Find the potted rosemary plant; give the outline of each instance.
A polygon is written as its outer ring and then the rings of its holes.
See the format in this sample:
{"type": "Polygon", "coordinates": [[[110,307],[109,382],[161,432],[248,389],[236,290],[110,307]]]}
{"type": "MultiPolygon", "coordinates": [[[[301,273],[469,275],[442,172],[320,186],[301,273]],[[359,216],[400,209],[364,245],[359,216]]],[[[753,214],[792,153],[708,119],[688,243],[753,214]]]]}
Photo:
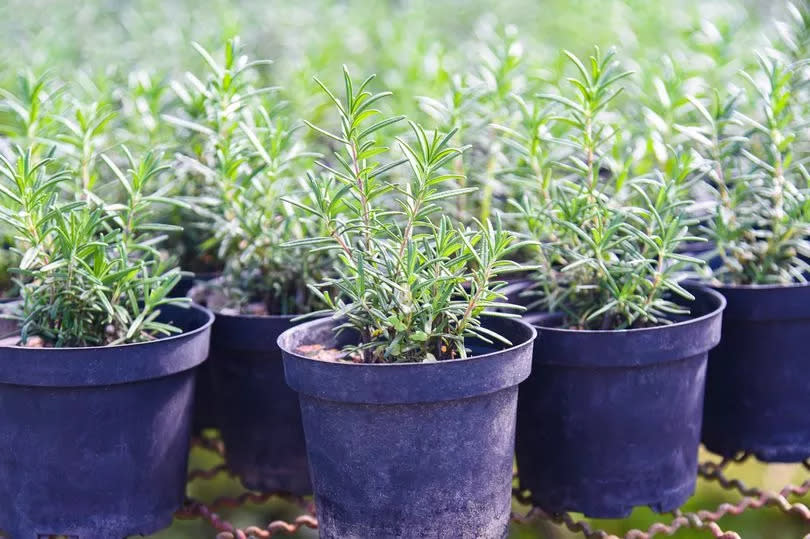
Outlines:
{"type": "Polygon", "coordinates": [[[789,65],[775,58],[760,56],[758,71],[743,75],[753,90],[752,111],[746,115],[742,109],[746,101],[740,94],[724,99],[717,95],[707,104],[692,98],[703,125],[682,128],[692,138],[705,159],[716,210],[703,229],[716,248],[706,256],[713,258],[715,269],[703,278],[727,299],[721,345],[711,353],[707,378],[703,441],[709,450],[729,457],[741,451],[752,453],[765,462],[798,462],[810,458],[810,419],[803,413],[805,400],[810,394],[810,378],[806,373],[804,349],[810,338],[810,286],[807,282],[810,252],[810,176],[805,168],[808,159],[806,125],[807,79],[801,64],[789,65]]]}
{"type": "Polygon", "coordinates": [[[247,92],[239,77],[249,75],[253,63],[240,56],[233,40],[227,46],[224,65],[218,65],[206,54],[214,72],[237,87],[221,87],[215,78],[208,82],[210,92],[219,92],[215,102],[223,108],[215,114],[220,126],[215,129],[186,122],[187,126],[209,136],[202,144],[208,148],[207,160],[197,160],[191,164],[203,177],[198,211],[207,223],[205,230],[209,236],[205,242],[224,263],[221,276],[192,288],[191,297],[216,312],[207,377],[211,393],[201,384],[198,398],[212,404],[212,417],[197,417],[207,427],[217,426],[222,434],[229,468],[247,488],[266,492],[279,491],[308,494],[311,490],[297,395],[284,384],[281,354],[276,342],[279,335],[293,325],[292,318],[324,307],[307,287],[307,280],[319,280],[333,264],[328,252],[281,248],[285,243],[320,233],[296,206],[281,199],[305,191],[304,170],[311,166],[311,155],[305,152],[297,130],[285,112],[283,101],[271,99],[258,90],[247,92]]]}
{"type": "Polygon", "coordinates": [[[457,176],[444,169],[463,151],[448,145],[454,133],[430,134],[411,123],[412,142],[397,138],[403,159],[387,158],[390,150],[376,139],[384,139],[384,128],[400,121],[402,117],[373,118],[381,113],[375,109],[387,93],[372,94],[368,89],[372,76],[357,86],[344,69],[346,96],[342,101],[324,87],[340,116],[340,132],[314,128],[338,146],[323,175],[310,175],[313,205],[301,206],[326,230],[323,236],[291,242],[292,246],[339,252],[337,276],[311,286],[333,316],[294,327],[279,337],[287,383],[299,393],[321,537],[505,537],[510,517],[515,414],[518,384],[529,375],[533,328],[503,313],[484,314],[501,299],[499,276],[521,268],[506,257],[522,245],[498,224],[484,223],[473,229],[453,225],[448,217],[436,217],[440,203],[467,191],[442,187],[457,176]],[[392,170],[407,163],[408,169],[401,182],[392,181],[392,170]]]}
{"type": "Polygon", "coordinates": [[[634,506],[647,505],[660,512],[678,508],[694,492],[701,425],[707,352],[719,342],[723,298],[715,292],[697,287],[683,288],[677,281],[679,265],[695,260],[679,252],[680,245],[689,240],[686,194],[695,174],[679,173],[675,178],[659,173],[639,178],[610,156],[620,155],[615,126],[610,123],[608,106],[620,93],[617,83],[630,74],[618,72],[612,52],[602,56],[597,48],[587,65],[568,53],[579,74],[573,81],[574,95],[543,95],[539,98],[558,104],[555,116],[567,126],[559,137],[541,140],[550,154],[549,169],[541,170],[535,188],[517,206],[536,242],[539,267],[532,286],[521,294],[532,312],[524,317],[537,327],[532,374],[520,390],[516,448],[520,487],[529,490],[535,504],[552,513],[574,511],[593,517],[627,517],[634,506]]]}
{"type": "Polygon", "coordinates": [[[4,341],[0,353],[0,526],[16,539],[54,534],[83,537],[116,537],[151,533],[168,525],[184,500],[195,367],[206,359],[212,314],[199,307],[187,306],[188,300],[167,298],[167,294],[179,279],[179,271],[161,258],[156,246],[165,227],[151,221],[153,206],[165,200],[150,186],[164,170],[153,155],[134,162],[126,174],[106,159],[126,196],[122,203],[100,205],[96,196],[63,203],[58,194],[71,175],[54,170],[61,164],[50,159],[34,160],[31,152],[19,151],[15,163],[0,157],[0,186],[6,202],[0,209],[0,219],[11,228],[19,243],[20,334],[4,341]]]}

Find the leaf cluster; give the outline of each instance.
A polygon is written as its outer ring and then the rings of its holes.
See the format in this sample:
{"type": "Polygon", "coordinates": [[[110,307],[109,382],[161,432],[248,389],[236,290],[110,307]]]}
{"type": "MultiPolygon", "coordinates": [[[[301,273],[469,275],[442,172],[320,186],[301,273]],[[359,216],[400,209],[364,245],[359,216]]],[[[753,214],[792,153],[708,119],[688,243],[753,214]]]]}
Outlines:
{"type": "Polygon", "coordinates": [[[538,104],[524,105],[524,129],[502,130],[522,157],[515,174],[523,174],[528,186],[534,180],[534,188],[515,204],[532,238],[538,242],[536,254],[540,268],[535,274],[533,287],[526,295],[535,298],[528,306],[563,314],[563,325],[570,328],[608,330],[668,324],[676,317],[689,313],[675,298],[693,299],[692,295],[678,284],[678,266],[696,259],[679,252],[685,242],[698,239],[689,235],[688,194],[691,184],[697,181],[692,161],[687,155],[677,158],[678,167],[671,176],[659,171],[637,177],[620,157],[625,153],[617,126],[611,120],[610,105],[623,90],[619,83],[631,73],[619,70],[612,51],[604,55],[597,48],[586,63],[571,53],[566,53],[578,76],[566,79],[573,91],[537,95],[538,104]]]}
{"type": "Polygon", "coordinates": [[[730,284],[781,284],[806,281],[810,251],[810,199],[808,193],[810,178],[806,166],[808,156],[805,91],[808,83],[800,64],[790,64],[779,58],[760,55],[757,71],[740,73],[749,87],[727,96],[716,91],[708,100],[689,98],[701,118],[701,124],[681,128],[694,142],[709,178],[708,187],[714,204],[712,213],[700,229],[715,247],[707,256],[715,260],[716,269],[710,275],[717,281],[730,284]],[[741,104],[749,101],[750,114],[745,112],[741,104]]]}
{"type": "Polygon", "coordinates": [[[160,190],[153,190],[152,185],[166,169],[155,156],[149,154],[137,161],[127,153],[130,166],[125,174],[110,159],[104,158],[127,194],[124,203],[106,204],[96,197],[65,202],[62,188],[72,180],[72,171],[58,170],[60,163],[51,156],[35,159],[32,148],[24,151],[18,147],[15,161],[0,157],[0,220],[13,232],[15,252],[20,256],[19,268],[15,268],[22,301],[20,309],[21,343],[26,344],[35,336],[49,345],[61,347],[94,346],[146,341],[179,332],[177,328],[158,320],[161,305],[184,304],[185,300],[166,297],[180,279],[179,270],[163,259],[156,246],[171,228],[151,220],[154,205],[169,202],[160,190]]]}
{"type": "Polygon", "coordinates": [[[218,310],[271,314],[301,314],[322,306],[309,292],[306,282],[321,278],[330,266],[329,256],[314,257],[302,249],[283,249],[282,244],[317,233],[296,206],[282,200],[282,196],[302,191],[304,171],[316,155],[307,151],[283,101],[274,97],[274,87],[254,87],[255,69],[269,61],[250,61],[240,53],[238,39],[232,39],[227,43],[222,64],[201,47],[197,48],[210,69],[204,80],[188,74],[189,90],[174,86],[187,106],[187,117],[166,117],[181,130],[190,131],[194,141],[186,146],[193,151],[178,158],[197,179],[197,191],[187,199],[193,203],[200,227],[205,236],[201,249],[213,251],[222,264],[222,277],[209,285],[209,305],[218,310]]]}
{"type": "Polygon", "coordinates": [[[480,318],[485,309],[497,305],[505,309],[518,307],[501,303],[502,275],[522,269],[507,257],[522,246],[511,233],[503,229],[499,221],[479,223],[473,228],[453,224],[447,216],[441,216],[441,202],[470,193],[474,187],[446,187],[461,178],[447,167],[465,151],[450,144],[456,131],[427,133],[421,126],[409,121],[411,137],[384,138],[384,128],[404,120],[401,116],[385,116],[377,107],[390,93],[369,91],[373,75],[356,84],[344,66],[345,95],[342,99],[316,79],[333,104],[342,129],[335,133],[311,124],[312,129],[339,145],[329,160],[319,161],[322,174],[309,174],[312,204],[297,204],[323,226],[326,234],[288,244],[338,253],[337,275],[311,287],[341,323],[338,330],[351,330],[359,336],[359,342],[346,350],[357,361],[372,363],[433,361],[469,357],[465,339],[472,337],[499,347],[509,342],[485,327],[480,318]],[[408,168],[397,182],[391,172],[402,165],[408,168]]]}

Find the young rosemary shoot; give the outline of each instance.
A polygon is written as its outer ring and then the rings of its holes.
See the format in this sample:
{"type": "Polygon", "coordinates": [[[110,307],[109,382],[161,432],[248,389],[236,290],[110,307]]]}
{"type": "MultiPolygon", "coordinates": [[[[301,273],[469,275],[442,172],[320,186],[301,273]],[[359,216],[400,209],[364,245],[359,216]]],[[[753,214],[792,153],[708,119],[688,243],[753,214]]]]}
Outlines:
{"type": "MultiPolygon", "coordinates": [[[[319,162],[324,174],[309,174],[313,202],[309,206],[290,199],[324,226],[326,235],[290,242],[292,246],[338,251],[337,276],[312,285],[313,289],[341,323],[337,330],[354,330],[360,341],[346,350],[354,360],[369,363],[433,361],[469,357],[464,338],[473,337],[498,345],[511,344],[487,328],[480,317],[486,309],[502,299],[500,275],[523,268],[506,258],[522,245],[498,221],[477,223],[475,228],[454,225],[448,217],[439,215],[441,201],[464,195],[472,188],[447,188],[448,183],[462,178],[446,169],[465,149],[449,145],[455,132],[430,134],[417,124],[409,122],[411,138],[386,139],[384,128],[404,120],[401,116],[385,116],[375,107],[390,94],[370,92],[373,75],[357,85],[344,66],[345,98],[340,99],[320,81],[316,81],[332,102],[340,120],[340,132],[331,132],[311,124],[311,128],[339,145],[331,160],[319,162]],[[390,171],[405,164],[409,169],[402,182],[394,182],[390,171]],[[393,157],[392,142],[396,144],[402,157],[393,157]]],[[[497,303],[498,308],[521,308],[513,305],[497,303]]]]}
{"type": "Polygon", "coordinates": [[[16,78],[16,87],[15,91],[0,87],[0,136],[6,137],[13,142],[22,146],[32,148],[36,157],[43,145],[42,138],[52,133],[53,129],[53,111],[59,107],[58,102],[64,88],[56,83],[53,78],[47,74],[36,76],[27,71],[18,74],[16,78]]]}
{"type": "Polygon", "coordinates": [[[49,346],[66,347],[95,346],[147,341],[180,331],[175,327],[157,320],[161,306],[172,303],[181,304],[187,300],[166,297],[180,278],[179,270],[171,267],[156,249],[168,227],[151,221],[153,205],[170,202],[151,190],[151,183],[166,170],[154,156],[148,155],[138,162],[129,155],[130,167],[126,174],[105,158],[127,195],[125,203],[104,204],[96,199],[63,202],[59,195],[64,183],[72,181],[71,171],[51,172],[59,164],[50,157],[36,160],[31,149],[24,151],[18,148],[15,162],[0,156],[0,187],[5,203],[0,209],[0,220],[12,229],[21,261],[17,270],[22,299],[21,310],[21,344],[28,345],[39,342],[49,346]]]}
{"type": "MultiPolygon", "coordinates": [[[[611,156],[623,154],[617,126],[609,121],[609,106],[622,90],[618,83],[631,73],[618,71],[613,52],[602,55],[598,47],[587,63],[566,52],[579,76],[568,80],[574,90],[571,95],[541,94],[537,99],[554,104],[556,113],[530,114],[545,120],[527,124],[544,126],[549,122],[564,124],[563,137],[550,136],[547,128],[539,133],[511,133],[513,143],[523,143],[525,163],[514,168],[536,182],[535,188],[516,204],[532,237],[539,243],[538,254],[541,269],[535,273],[536,282],[531,293],[536,299],[529,307],[561,313],[563,326],[576,329],[610,330],[667,324],[673,316],[689,313],[671,298],[673,294],[688,299],[694,298],[676,282],[679,263],[695,260],[677,251],[683,242],[695,239],[688,235],[689,219],[684,209],[691,203],[686,197],[691,169],[673,179],[658,171],[648,177],[628,177],[626,169],[611,156]],[[548,155],[559,156],[549,163],[548,155]]],[[[689,160],[679,160],[685,167],[689,168],[689,160]]]]}

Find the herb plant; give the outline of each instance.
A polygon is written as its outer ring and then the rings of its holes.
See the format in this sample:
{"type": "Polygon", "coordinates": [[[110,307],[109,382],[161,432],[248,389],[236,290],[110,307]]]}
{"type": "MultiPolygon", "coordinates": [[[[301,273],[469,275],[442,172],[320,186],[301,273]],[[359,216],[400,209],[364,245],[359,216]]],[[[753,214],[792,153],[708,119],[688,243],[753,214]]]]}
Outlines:
{"type": "Polygon", "coordinates": [[[252,86],[257,75],[251,70],[267,61],[249,61],[239,53],[238,39],[227,42],[222,66],[205,50],[199,49],[211,69],[211,74],[205,84],[192,76],[193,85],[203,96],[188,103],[202,103],[200,120],[170,118],[178,125],[194,132],[199,139],[200,155],[182,158],[202,180],[195,198],[198,214],[206,220],[203,229],[208,236],[202,247],[212,249],[223,263],[222,277],[207,286],[207,304],[218,311],[257,314],[302,314],[322,306],[305,285],[308,279],[319,279],[330,268],[331,259],[323,253],[316,257],[304,250],[284,249],[280,245],[320,232],[309,228],[310,222],[301,218],[301,209],[281,199],[283,195],[302,191],[301,179],[314,154],[305,150],[296,125],[290,120],[284,101],[266,95],[276,89],[252,86]]]}
{"type": "MultiPolygon", "coordinates": [[[[325,235],[288,243],[293,246],[337,251],[339,263],[336,276],[311,287],[328,307],[327,311],[344,320],[337,330],[355,330],[360,342],[345,349],[355,361],[370,363],[433,361],[469,357],[464,338],[475,337],[489,343],[509,344],[507,340],[486,328],[481,321],[482,313],[504,297],[498,291],[505,283],[497,279],[504,274],[522,268],[506,257],[522,246],[511,233],[501,228],[500,221],[477,223],[475,229],[453,224],[449,218],[436,216],[440,211],[439,202],[469,193],[471,188],[446,188],[447,183],[462,179],[446,168],[465,150],[449,145],[455,132],[428,134],[421,126],[410,122],[411,142],[400,137],[385,144],[384,128],[405,119],[383,114],[376,108],[390,93],[369,91],[373,75],[357,85],[344,67],[345,96],[342,100],[316,79],[333,104],[340,120],[341,131],[334,133],[313,125],[313,129],[339,145],[331,160],[319,162],[324,174],[309,176],[313,202],[310,206],[291,200],[324,226],[325,235]],[[406,164],[409,170],[401,183],[392,181],[391,170],[406,164]],[[402,157],[391,156],[394,142],[402,157]]],[[[500,308],[520,308],[498,302],[500,308]]]]}
{"type": "Polygon", "coordinates": [[[808,84],[800,65],[790,65],[776,58],[760,55],[758,71],[742,74],[751,90],[753,110],[750,115],[741,111],[743,96],[736,94],[724,98],[716,92],[708,104],[695,98],[690,100],[700,115],[703,124],[680,128],[690,136],[704,159],[709,179],[708,186],[715,202],[715,212],[701,230],[716,246],[707,256],[719,258],[719,267],[712,272],[714,280],[729,284],[783,284],[806,281],[810,251],[810,199],[808,195],[810,177],[806,168],[807,154],[806,127],[801,113],[804,102],[802,92],[808,84]]]}
{"type": "Polygon", "coordinates": [[[531,235],[539,244],[537,251],[539,266],[531,294],[537,297],[530,307],[560,313],[563,326],[576,329],[610,330],[666,324],[689,311],[672,300],[672,294],[693,300],[692,295],[677,283],[677,266],[693,258],[679,253],[679,245],[694,238],[688,235],[689,217],[684,209],[691,203],[685,197],[693,170],[689,159],[681,159],[682,169],[675,178],[656,172],[648,177],[632,177],[625,166],[613,156],[624,154],[617,126],[609,120],[609,106],[623,89],[617,84],[631,73],[619,71],[612,52],[603,55],[596,49],[586,64],[571,53],[566,53],[579,76],[568,79],[574,95],[540,94],[538,100],[553,103],[555,112],[543,113],[544,123],[563,123],[563,137],[550,136],[547,132],[506,132],[514,144],[521,146],[524,163],[515,168],[535,180],[535,188],[516,205],[531,235]]]}
{"type": "Polygon", "coordinates": [[[162,119],[175,127],[174,138],[178,147],[178,183],[175,196],[196,201],[197,213],[178,211],[168,217],[175,223],[190,221],[192,226],[183,227],[183,235],[176,239],[184,267],[193,271],[210,272],[221,270],[225,260],[217,254],[217,242],[210,237],[215,214],[224,215],[223,204],[227,203],[219,193],[218,178],[238,173],[239,161],[235,148],[240,115],[256,91],[253,85],[255,79],[254,64],[248,64],[245,57],[241,55],[239,38],[227,40],[224,49],[224,61],[221,66],[208,51],[195,43],[194,48],[205,62],[207,74],[201,78],[187,71],[184,81],[172,81],[171,85],[180,106],[176,112],[163,114],[162,119]],[[204,213],[205,222],[199,223],[199,213],[204,213]]]}
{"type": "Polygon", "coordinates": [[[38,341],[57,347],[94,346],[146,341],[177,332],[177,327],[157,321],[161,305],[185,303],[186,300],[165,297],[180,279],[179,271],[162,258],[156,247],[169,227],[151,221],[153,205],[168,202],[160,192],[151,191],[151,184],[166,170],[153,155],[147,155],[138,162],[129,155],[130,169],[125,173],[105,158],[127,195],[124,203],[103,204],[97,199],[62,202],[59,190],[72,179],[69,171],[52,172],[58,163],[49,157],[36,160],[31,149],[24,151],[18,148],[15,162],[0,156],[0,189],[6,202],[0,209],[0,220],[13,230],[17,251],[21,260],[18,271],[22,300],[21,311],[21,343],[25,345],[38,341]]]}

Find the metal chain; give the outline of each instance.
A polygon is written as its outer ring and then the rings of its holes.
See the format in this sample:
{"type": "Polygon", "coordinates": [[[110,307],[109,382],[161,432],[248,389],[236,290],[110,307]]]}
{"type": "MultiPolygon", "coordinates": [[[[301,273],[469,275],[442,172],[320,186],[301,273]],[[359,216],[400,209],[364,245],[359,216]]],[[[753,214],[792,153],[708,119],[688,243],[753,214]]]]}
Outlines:
{"type": "MultiPolygon", "coordinates": [[[[207,522],[218,532],[217,539],[265,539],[278,534],[292,534],[304,527],[317,529],[314,503],[304,498],[276,492],[263,493],[247,492],[235,497],[221,497],[207,503],[189,499],[186,505],[176,516],[181,519],[201,519],[207,522]],[[214,512],[220,509],[239,507],[247,503],[262,503],[273,497],[284,499],[301,507],[305,512],[292,522],[274,521],[263,528],[254,526],[240,530],[214,512]]],[[[743,462],[751,457],[747,454],[742,454],[717,462],[706,462],[699,465],[697,474],[707,481],[714,482],[725,490],[736,492],[744,497],[737,503],[722,503],[715,511],[701,510],[693,512],[673,511],[670,523],[660,522],[654,523],[646,530],[633,529],[624,535],[624,539],[647,539],[662,535],[674,535],[681,527],[707,531],[707,537],[719,539],[742,539],[738,532],[722,530],[717,521],[728,515],[739,515],[746,511],[772,507],[810,524],[810,509],[803,503],[791,502],[789,498],[806,496],[810,491],[810,478],[799,485],[788,485],[778,492],[771,492],[748,486],[738,479],[731,479],[724,475],[729,465],[743,462]]],[[[586,520],[577,520],[569,514],[551,514],[536,506],[531,508],[525,513],[512,513],[512,521],[523,524],[531,524],[538,521],[547,521],[579,534],[588,539],[621,539],[618,535],[594,528],[586,520]]],[[[211,479],[220,474],[230,474],[226,465],[220,464],[210,469],[192,471],[189,475],[190,480],[204,480],[211,479]]],[[[195,446],[224,456],[224,447],[220,440],[212,436],[194,440],[195,446]]],[[[523,505],[532,505],[529,494],[516,489],[513,493],[515,500],[523,505]]],[[[803,462],[804,469],[810,472],[810,458],[803,462]]],[[[810,539],[809,533],[803,539],[810,539]]]]}

